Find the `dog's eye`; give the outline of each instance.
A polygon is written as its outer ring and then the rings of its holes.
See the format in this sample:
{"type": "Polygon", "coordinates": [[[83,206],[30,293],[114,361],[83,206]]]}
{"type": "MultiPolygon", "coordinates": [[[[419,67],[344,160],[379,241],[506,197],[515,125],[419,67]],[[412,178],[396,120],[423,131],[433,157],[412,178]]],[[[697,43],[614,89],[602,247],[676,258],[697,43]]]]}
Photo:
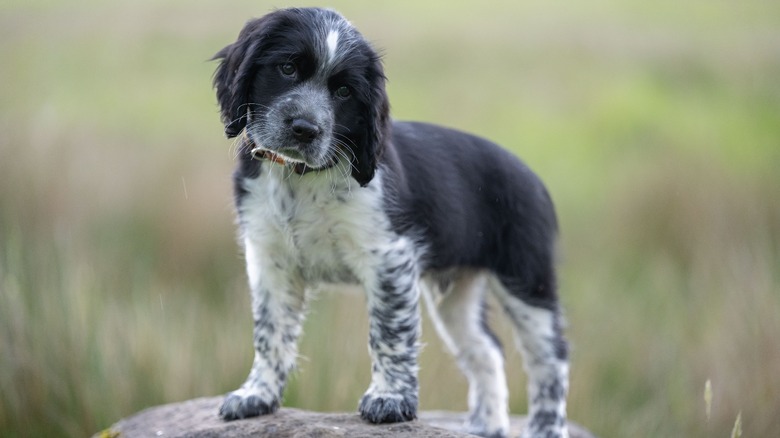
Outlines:
{"type": "Polygon", "coordinates": [[[351,91],[349,87],[345,86],[342,86],[335,90],[335,96],[341,99],[346,99],[350,97],[351,93],[351,91]]]}
{"type": "Polygon", "coordinates": [[[291,77],[295,76],[295,75],[297,71],[296,67],[293,63],[287,62],[289,63],[280,64],[279,69],[284,76],[291,77]]]}

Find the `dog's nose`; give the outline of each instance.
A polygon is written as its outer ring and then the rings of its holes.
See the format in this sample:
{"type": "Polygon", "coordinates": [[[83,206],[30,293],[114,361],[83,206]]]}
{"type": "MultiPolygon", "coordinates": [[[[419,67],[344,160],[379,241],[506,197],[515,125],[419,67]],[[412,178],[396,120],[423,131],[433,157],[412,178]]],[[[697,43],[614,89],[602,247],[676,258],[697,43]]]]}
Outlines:
{"type": "Polygon", "coordinates": [[[315,124],[303,118],[297,118],[292,120],[290,126],[294,136],[297,140],[306,143],[310,143],[320,134],[320,128],[315,124]]]}

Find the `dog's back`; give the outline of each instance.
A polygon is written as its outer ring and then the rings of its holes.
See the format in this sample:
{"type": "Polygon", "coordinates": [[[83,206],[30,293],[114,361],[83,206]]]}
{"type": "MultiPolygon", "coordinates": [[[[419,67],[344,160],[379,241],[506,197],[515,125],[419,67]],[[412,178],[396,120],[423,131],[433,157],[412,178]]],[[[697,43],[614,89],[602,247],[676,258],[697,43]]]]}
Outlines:
{"type": "Polygon", "coordinates": [[[391,144],[383,160],[392,176],[388,179],[392,198],[388,212],[399,232],[421,233],[427,249],[424,261],[428,269],[445,269],[457,266],[488,269],[503,277],[528,280],[529,297],[542,304],[554,291],[554,280],[546,277],[552,276],[556,219],[551,200],[542,182],[522,161],[504,149],[485,139],[455,130],[425,123],[397,122],[393,124],[391,144]]]}

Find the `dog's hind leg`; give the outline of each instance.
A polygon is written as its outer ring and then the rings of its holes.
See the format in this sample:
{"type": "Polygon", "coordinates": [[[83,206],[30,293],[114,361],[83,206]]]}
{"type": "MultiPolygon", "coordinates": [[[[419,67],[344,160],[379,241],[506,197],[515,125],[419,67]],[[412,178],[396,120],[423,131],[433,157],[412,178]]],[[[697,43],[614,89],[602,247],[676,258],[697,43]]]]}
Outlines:
{"type": "Polygon", "coordinates": [[[469,382],[469,417],[467,428],[469,433],[487,437],[505,437],[508,432],[508,394],[501,350],[498,340],[489,329],[484,320],[485,305],[484,298],[487,281],[487,275],[479,271],[471,270],[463,270],[450,275],[444,275],[427,279],[424,295],[431,318],[440,336],[456,360],[469,382]]]}
{"type": "Polygon", "coordinates": [[[532,290],[541,291],[542,297],[520,299],[528,296],[528,287],[521,287],[521,283],[505,278],[493,278],[491,287],[512,323],[514,329],[516,342],[524,358],[524,364],[528,379],[529,420],[522,437],[527,438],[543,437],[548,438],[568,437],[566,422],[566,398],[568,390],[568,351],[566,342],[562,334],[561,317],[554,290],[554,280],[551,276],[546,285],[536,284],[532,290]]]}

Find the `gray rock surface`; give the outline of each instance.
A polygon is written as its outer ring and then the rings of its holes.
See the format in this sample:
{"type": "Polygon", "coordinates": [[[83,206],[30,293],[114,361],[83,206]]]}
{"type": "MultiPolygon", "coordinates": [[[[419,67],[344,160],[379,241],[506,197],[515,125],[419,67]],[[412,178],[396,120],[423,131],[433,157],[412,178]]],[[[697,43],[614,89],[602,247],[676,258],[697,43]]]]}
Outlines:
{"type": "MultiPolygon", "coordinates": [[[[355,413],[318,413],[289,408],[284,408],[272,415],[228,422],[222,421],[217,415],[222,396],[198,399],[150,408],[120,421],[106,430],[97,434],[92,438],[117,438],[164,437],[171,438],[262,437],[299,438],[308,437],[325,438],[344,437],[348,438],[377,437],[421,437],[452,438],[473,436],[459,431],[465,419],[465,414],[439,411],[421,412],[417,421],[396,424],[374,425],[365,422],[355,413]]],[[[594,438],[591,434],[579,426],[570,424],[570,438],[594,438]]],[[[513,416],[511,436],[518,436],[524,421],[523,417],[513,416]]]]}

